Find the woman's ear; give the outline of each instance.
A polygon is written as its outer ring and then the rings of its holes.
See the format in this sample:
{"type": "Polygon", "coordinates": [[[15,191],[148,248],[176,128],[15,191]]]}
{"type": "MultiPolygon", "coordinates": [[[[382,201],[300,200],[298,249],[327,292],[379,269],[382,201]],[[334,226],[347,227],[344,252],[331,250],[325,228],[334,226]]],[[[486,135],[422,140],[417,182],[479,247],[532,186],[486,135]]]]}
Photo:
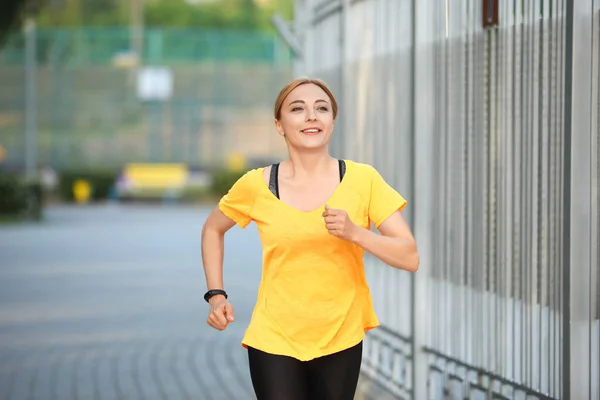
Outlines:
{"type": "Polygon", "coordinates": [[[277,130],[280,135],[281,136],[285,136],[285,131],[284,133],[283,128],[281,124],[278,120],[275,120],[274,122],[277,130]]]}

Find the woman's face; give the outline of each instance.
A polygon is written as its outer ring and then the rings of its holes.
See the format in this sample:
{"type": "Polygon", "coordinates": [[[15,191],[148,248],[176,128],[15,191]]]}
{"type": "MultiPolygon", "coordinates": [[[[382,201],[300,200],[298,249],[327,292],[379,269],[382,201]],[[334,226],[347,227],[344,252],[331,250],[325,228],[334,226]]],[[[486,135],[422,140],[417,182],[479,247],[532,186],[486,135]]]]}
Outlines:
{"type": "Polygon", "coordinates": [[[331,136],[335,122],[331,104],[331,100],[323,90],[318,86],[314,84],[303,84],[294,89],[285,99],[282,105],[280,119],[275,122],[278,132],[285,137],[289,145],[298,148],[313,149],[320,148],[327,145],[331,136]]]}

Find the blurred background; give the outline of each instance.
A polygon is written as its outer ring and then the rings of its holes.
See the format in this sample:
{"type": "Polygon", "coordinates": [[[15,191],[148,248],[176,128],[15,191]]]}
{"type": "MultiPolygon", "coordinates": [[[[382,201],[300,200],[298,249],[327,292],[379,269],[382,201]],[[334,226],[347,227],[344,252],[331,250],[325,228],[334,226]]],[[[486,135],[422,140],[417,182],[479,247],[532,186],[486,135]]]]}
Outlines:
{"type": "MultiPolygon", "coordinates": [[[[244,158],[244,164],[260,165],[284,155],[285,146],[272,134],[271,104],[279,89],[291,76],[291,53],[272,27],[271,19],[275,11],[290,19],[293,1],[207,0],[138,1],[134,0],[86,0],[42,1],[25,1],[23,26],[18,26],[5,35],[0,58],[2,121],[2,166],[4,170],[27,171],[37,177],[46,177],[45,194],[63,199],[72,197],[73,181],[84,174],[96,200],[118,195],[108,189],[129,163],[177,164],[197,178],[199,171],[221,169],[244,158]],[[49,185],[51,175],[63,184],[58,187],[49,185]]],[[[186,195],[198,188],[186,185],[186,195]]]]}
{"type": "Polygon", "coordinates": [[[599,399],[600,391],[600,0],[113,0],[4,0],[0,11],[0,399],[253,399],[246,356],[240,342],[254,306],[261,272],[261,250],[256,227],[234,228],[226,235],[225,281],[237,318],[223,333],[206,326],[205,284],[199,245],[202,223],[216,202],[245,171],[284,159],[288,151],[273,127],[272,107],[280,88],[292,78],[303,75],[325,79],[336,95],[341,108],[331,144],[331,155],[371,164],[410,202],[404,213],[417,239],[422,262],[416,275],[394,270],[367,254],[366,270],[381,328],[368,332],[357,399],[599,399]]]}

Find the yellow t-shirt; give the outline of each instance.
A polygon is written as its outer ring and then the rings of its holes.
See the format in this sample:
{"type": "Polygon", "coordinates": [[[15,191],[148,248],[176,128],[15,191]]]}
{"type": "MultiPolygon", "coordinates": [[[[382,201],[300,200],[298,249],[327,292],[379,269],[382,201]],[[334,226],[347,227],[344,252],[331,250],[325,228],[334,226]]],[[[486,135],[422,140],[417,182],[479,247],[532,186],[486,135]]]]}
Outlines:
{"type": "MultiPolygon", "coordinates": [[[[379,322],[373,308],[371,296],[365,277],[363,260],[364,250],[358,246],[328,234],[322,214],[325,204],[311,212],[302,212],[287,205],[272,193],[263,178],[263,167],[249,171],[237,181],[219,203],[220,210],[244,229],[253,220],[257,225],[263,249],[263,271],[256,304],[242,343],[244,347],[250,346],[269,353],[290,356],[303,361],[338,352],[359,343],[365,337],[365,331],[377,327],[379,322]]],[[[389,216],[406,205],[405,199],[386,183],[377,171],[371,166],[346,160],[346,172],[341,182],[327,204],[332,208],[345,210],[354,223],[368,229],[371,222],[377,227],[389,216]]]]}

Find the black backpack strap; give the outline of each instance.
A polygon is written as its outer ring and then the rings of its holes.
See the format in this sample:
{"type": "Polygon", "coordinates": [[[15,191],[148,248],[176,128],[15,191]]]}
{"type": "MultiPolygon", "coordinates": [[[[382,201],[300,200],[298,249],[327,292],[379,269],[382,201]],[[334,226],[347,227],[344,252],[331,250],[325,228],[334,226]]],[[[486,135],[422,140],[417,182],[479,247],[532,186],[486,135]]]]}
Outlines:
{"type": "Polygon", "coordinates": [[[346,170],[346,165],[344,160],[339,160],[339,168],[340,182],[341,182],[345,174],[346,170]]]}
{"type": "Polygon", "coordinates": [[[270,176],[269,187],[270,191],[278,198],[279,198],[278,177],[278,173],[279,163],[276,163],[271,166],[270,176]]]}

